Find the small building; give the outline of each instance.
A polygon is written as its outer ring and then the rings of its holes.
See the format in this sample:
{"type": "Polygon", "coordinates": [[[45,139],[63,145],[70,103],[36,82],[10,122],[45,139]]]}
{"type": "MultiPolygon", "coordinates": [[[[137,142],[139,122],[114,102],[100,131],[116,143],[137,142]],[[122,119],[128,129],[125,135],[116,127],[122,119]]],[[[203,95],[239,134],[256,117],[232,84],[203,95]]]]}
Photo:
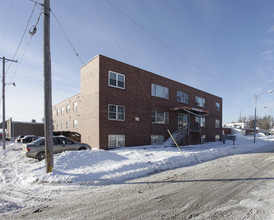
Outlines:
{"type": "Polygon", "coordinates": [[[81,89],[80,93],[53,106],[53,122],[55,131],[62,130],[68,130],[80,133],[82,141],[89,144],[94,148],[106,149],[124,146],[133,146],[148,145],[156,143],[161,143],[168,139],[169,135],[168,130],[180,138],[176,139],[180,145],[199,144],[205,141],[211,141],[220,140],[222,133],[222,98],[164,77],[107,57],[98,55],[81,68],[81,89]]]}
{"type": "MultiPolygon", "coordinates": [[[[6,121],[7,138],[14,138],[20,135],[29,135],[44,136],[44,123],[39,123],[35,121],[37,120],[32,120],[32,122],[25,122],[13,121],[12,118],[11,118],[6,121]]],[[[2,128],[2,123],[1,126],[2,128]]]]}

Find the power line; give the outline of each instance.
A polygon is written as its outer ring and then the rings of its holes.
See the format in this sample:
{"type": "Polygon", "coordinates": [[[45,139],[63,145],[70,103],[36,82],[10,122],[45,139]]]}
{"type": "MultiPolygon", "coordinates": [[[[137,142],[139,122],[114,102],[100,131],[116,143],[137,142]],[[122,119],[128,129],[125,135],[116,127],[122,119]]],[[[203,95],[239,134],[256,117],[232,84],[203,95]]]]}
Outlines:
{"type": "MultiPolygon", "coordinates": [[[[115,37],[114,33],[112,32],[110,27],[107,23],[99,9],[96,5],[95,2],[93,2],[101,18],[107,29],[117,45],[121,53],[124,57],[125,61],[126,60],[128,64],[129,62],[124,52],[120,46],[120,45],[118,41],[115,37]]],[[[150,95],[145,88],[145,87],[142,82],[142,81],[139,80],[139,77],[135,70],[131,71],[136,74],[135,75],[137,83],[138,84],[140,85],[141,89],[143,89],[144,93],[148,99],[148,100],[151,104],[154,110],[156,110],[157,109],[155,105],[152,101],[150,97],[150,95]]],[[[179,150],[181,152],[182,152],[177,143],[174,139],[173,136],[169,130],[166,124],[164,124],[165,127],[168,133],[172,139],[179,150]]],[[[133,69],[134,68],[130,65],[129,64],[129,68],[133,69]]],[[[137,108],[137,103],[136,101],[136,110],[137,108]]]]}
{"type": "Polygon", "coordinates": [[[51,11],[50,9],[51,13],[57,22],[57,23],[61,29],[70,45],[73,50],[78,58],[81,62],[84,66],[85,64],[79,55],[72,43],[65,31],[62,26],[55,14],[54,14],[52,10],[51,11]]]}
{"type": "Polygon", "coordinates": [[[145,28],[140,24],[124,12],[113,4],[108,0],[105,0],[106,2],[128,19],[145,32],[157,41],[163,45],[178,56],[180,57],[195,67],[202,72],[203,72],[210,76],[216,80],[236,90],[241,91],[239,88],[235,87],[224,81],[218,78],[200,66],[192,61],[190,59],[183,55],[179,52],[168,45],[168,44],[161,40],[155,35],[145,28]]]}
{"type": "MultiPolygon", "coordinates": [[[[33,3],[35,3],[32,10],[26,26],[22,36],[15,52],[12,58],[13,60],[17,54],[18,51],[20,47],[24,37],[29,25],[30,21],[32,17],[37,4],[37,0],[33,3]]],[[[12,63],[10,63],[9,67],[7,69],[7,74],[10,68],[11,64],[12,63]]]]}

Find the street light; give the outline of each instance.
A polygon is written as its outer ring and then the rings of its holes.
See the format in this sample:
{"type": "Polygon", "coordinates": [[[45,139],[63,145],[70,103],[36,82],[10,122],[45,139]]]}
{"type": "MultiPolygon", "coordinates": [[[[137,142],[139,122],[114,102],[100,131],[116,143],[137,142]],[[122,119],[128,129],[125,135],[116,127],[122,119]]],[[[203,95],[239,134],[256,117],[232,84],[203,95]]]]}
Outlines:
{"type": "Polygon", "coordinates": [[[254,126],[254,144],[256,141],[256,113],[257,103],[257,99],[262,95],[266,93],[273,93],[273,90],[270,90],[263,92],[257,95],[256,93],[255,96],[255,111],[254,126]]]}

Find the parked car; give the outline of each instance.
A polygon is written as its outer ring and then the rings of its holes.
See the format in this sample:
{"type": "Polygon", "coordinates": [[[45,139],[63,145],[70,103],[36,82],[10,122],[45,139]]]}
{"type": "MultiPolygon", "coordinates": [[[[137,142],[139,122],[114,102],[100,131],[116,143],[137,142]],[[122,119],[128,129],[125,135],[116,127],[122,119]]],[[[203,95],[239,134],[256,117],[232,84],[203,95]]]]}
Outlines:
{"type": "MultiPolygon", "coordinates": [[[[86,144],[73,141],[65,137],[55,137],[54,135],[53,140],[53,153],[56,154],[65,151],[87,150],[91,149],[91,147],[90,146],[86,144]]],[[[44,159],[45,157],[45,139],[46,138],[42,137],[28,144],[24,144],[23,147],[22,153],[24,156],[34,158],[39,160],[40,161],[44,159]]]]}
{"type": "Polygon", "coordinates": [[[53,131],[53,135],[56,136],[64,136],[74,141],[81,142],[81,134],[77,133],[79,132],[69,131],[53,131]]]}
{"type": "Polygon", "coordinates": [[[33,141],[38,139],[40,137],[33,135],[27,135],[22,138],[21,139],[21,143],[29,143],[33,142],[33,141]]]}
{"type": "Polygon", "coordinates": [[[19,135],[15,140],[15,142],[21,142],[21,139],[26,136],[24,135],[19,135]]]}

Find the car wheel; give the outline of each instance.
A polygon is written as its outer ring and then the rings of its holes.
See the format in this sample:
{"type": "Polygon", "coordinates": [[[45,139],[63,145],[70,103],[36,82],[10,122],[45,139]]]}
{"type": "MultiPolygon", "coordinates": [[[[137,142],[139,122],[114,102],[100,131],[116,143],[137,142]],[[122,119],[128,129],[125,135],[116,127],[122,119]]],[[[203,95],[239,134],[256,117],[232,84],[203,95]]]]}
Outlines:
{"type": "Polygon", "coordinates": [[[86,150],[86,148],[84,147],[82,147],[78,150],[86,150]]]}
{"type": "Polygon", "coordinates": [[[39,162],[40,161],[44,159],[45,159],[45,152],[40,152],[37,154],[37,158],[39,162]]]}

